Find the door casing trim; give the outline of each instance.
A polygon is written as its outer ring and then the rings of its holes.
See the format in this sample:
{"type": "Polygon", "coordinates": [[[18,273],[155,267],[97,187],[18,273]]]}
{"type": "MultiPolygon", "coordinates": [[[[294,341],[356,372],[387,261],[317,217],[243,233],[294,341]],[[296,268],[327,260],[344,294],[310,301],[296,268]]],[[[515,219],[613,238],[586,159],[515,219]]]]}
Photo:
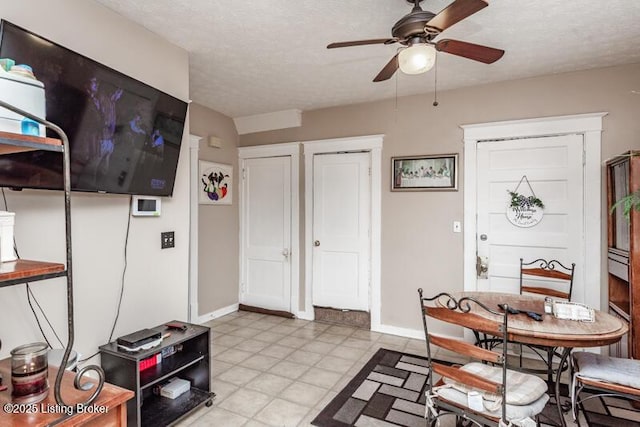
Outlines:
{"type": "MultiPolygon", "coordinates": [[[[299,187],[300,143],[296,142],[272,144],[254,146],[238,147],[239,170],[239,176],[242,181],[242,173],[246,159],[274,157],[291,157],[291,167],[290,171],[291,177],[291,225],[290,236],[291,241],[290,256],[291,269],[290,284],[291,288],[289,305],[292,313],[296,314],[299,306],[300,268],[300,245],[299,220],[300,216],[299,187]]],[[[245,228],[243,221],[244,196],[243,183],[239,184],[239,222],[240,226],[239,235],[239,266],[238,301],[242,302],[242,286],[244,250],[243,243],[245,228]]]]}
{"type": "Polygon", "coordinates": [[[583,168],[584,202],[584,254],[585,278],[594,277],[599,280],[585,281],[584,295],[577,296],[576,300],[581,301],[592,307],[601,308],[608,303],[601,298],[602,286],[601,271],[602,245],[601,148],[602,121],[607,112],[597,112],[584,114],[462,125],[464,148],[464,291],[475,291],[476,277],[476,209],[477,145],[480,141],[575,134],[583,134],[585,155],[583,168]]]}
{"type": "Polygon", "coordinates": [[[297,314],[299,318],[314,320],[314,314],[312,300],[312,286],[313,216],[313,160],[315,154],[365,151],[370,152],[371,160],[371,216],[370,220],[371,232],[371,247],[369,299],[369,306],[371,317],[371,330],[376,331],[381,328],[381,185],[382,151],[384,134],[310,141],[303,143],[305,170],[305,271],[304,279],[305,293],[304,309],[297,314]]]}

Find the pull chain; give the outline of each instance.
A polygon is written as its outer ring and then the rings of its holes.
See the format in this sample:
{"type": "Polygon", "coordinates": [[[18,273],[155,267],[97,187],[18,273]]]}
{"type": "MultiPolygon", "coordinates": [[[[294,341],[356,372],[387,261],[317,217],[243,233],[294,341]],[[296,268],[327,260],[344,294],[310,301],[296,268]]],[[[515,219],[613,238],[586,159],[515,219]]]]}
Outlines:
{"type": "Polygon", "coordinates": [[[437,80],[438,72],[437,74],[438,68],[438,57],[436,52],[435,62],[435,66],[434,75],[435,76],[434,81],[434,100],[432,105],[436,108],[439,104],[437,100],[437,80]]]}

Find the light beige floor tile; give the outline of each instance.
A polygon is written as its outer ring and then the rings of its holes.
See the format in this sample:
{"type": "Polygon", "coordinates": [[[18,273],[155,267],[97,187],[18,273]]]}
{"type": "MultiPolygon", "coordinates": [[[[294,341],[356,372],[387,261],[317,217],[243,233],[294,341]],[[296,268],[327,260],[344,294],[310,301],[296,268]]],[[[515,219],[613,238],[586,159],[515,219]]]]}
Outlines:
{"type": "Polygon", "coordinates": [[[248,318],[244,317],[239,317],[228,322],[229,324],[238,326],[243,327],[247,327],[256,321],[253,319],[248,318]]]}
{"type": "Polygon", "coordinates": [[[272,426],[291,427],[295,427],[306,415],[310,409],[301,405],[280,399],[275,399],[270,403],[253,418],[272,426]]]}
{"type": "Polygon", "coordinates": [[[215,356],[213,360],[221,361],[233,364],[237,364],[253,355],[253,353],[248,352],[232,348],[228,350],[215,356]]]}
{"type": "Polygon", "coordinates": [[[263,331],[263,332],[259,334],[254,336],[252,339],[270,343],[274,343],[284,338],[285,336],[286,335],[276,333],[269,331],[263,331]]]}
{"type": "Polygon", "coordinates": [[[215,356],[229,349],[229,347],[222,346],[215,343],[216,344],[212,344],[210,350],[210,354],[211,356],[215,356]]]}
{"type": "Polygon", "coordinates": [[[315,366],[315,367],[328,370],[342,374],[344,374],[353,366],[354,362],[353,360],[344,359],[339,357],[331,356],[324,356],[315,366]]]}
{"type": "Polygon", "coordinates": [[[248,418],[241,416],[217,407],[195,420],[189,427],[209,427],[214,426],[237,427],[243,426],[248,420],[248,418]]]}
{"type": "Polygon", "coordinates": [[[216,395],[213,401],[214,405],[217,405],[223,401],[237,390],[238,390],[238,386],[233,384],[222,381],[218,379],[214,379],[211,383],[211,391],[215,393],[216,395]]]}
{"type": "Polygon", "coordinates": [[[211,376],[214,377],[218,376],[229,369],[235,365],[230,363],[219,361],[214,359],[213,363],[211,365],[211,376]]]}
{"type": "Polygon", "coordinates": [[[294,348],[282,346],[274,344],[262,351],[261,350],[261,354],[282,359],[286,357],[290,354],[295,350],[294,348]]]}
{"type": "Polygon", "coordinates": [[[231,383],[236,385],[243,386],[261,373],[259,371],[247,368],[240,366],[235,366],[218,376],[217,378],[223,381],[231,383]]]}
{"type": "Polygon", "coordinates": [[[251,327],[255,329],[264,330],[268,330],[275,326],[275,324],[270,322],[267,322],[266,319],[262,319],[261,321],[257,321],[251,324],[251,327]]]}
{"type": "Polygon", "coordinates": [[[366,352],[366,350],[360,349],[341,346],[338,346],[329,353],[330,355],[350,360],[355,361],[361,358],[366,352]]]}
{"type": "Polygon", "coordinates": [[[252,419],[253,420],[249,420],[249,422],[242,427],[270,427],[268,425],[252,419]]]}
{"type": "Polygon", "coordinates": [[[254,353],[260,352],[270,345],[270,343],[253,339],[248,339],[235,346],[236,349],[254,353]]]}
{"type": "Polygon", "coordinates": [[[298,328],[291,326],[287,326],[283,324],[278,324],[269,330],[276,333],[280,333],[284,335],[288,335],[296,331],[298,328]]]}
{"type": "Polygon", "coordinates": [[[249,319],[258,320],[263,319],[268,316],[264,314],[252,312],[248,312],[242,317],[249,319]]]}
{"type": "Polygon", "coordinates": [[[263,373],[249,382],[246,386],[247,388],[265,393],[272,396],[278,396],[281,391],[293,383],[293,380],[269,373],[263,373]]]}
{"type": "Polygon", "coordinates": [[[262,333],[262,330],[250,327],[244,327],[237,329],[228,333],[230,335],[239,336],[245,338],[250,338],[262,333]]]}
{"type": "Polygon", "coordinates": [[[269,403],[274,398],[260,392],[241,388],[226,399],[220,403],[219,407],[243,416],[251,418],[269,403]]]}
{"type": "Polygon", "coordinates": [[[362,350],[366,350],[370,348],[373,344],[371,341],[367,340],[360,339],[352,337],[349,337],[342,342],[341,341],[341,345],[346,347],[362,349],[362,350]]]}
{"type": "Polygon", "coordinates": [[[213,344],[214,342],[214,346],[219,345],[225,347],[233,347],[245,340],[243,337],[228,335],[221,335],[223,336],[214,337],[213,344]]]}
{"type": "Polygon", "coordinates": [[[305,329],[310,329],[318,331],[324,331],[330,327],[332,326],[332,325],[324,323],[315,322],[311,322],[306,325],[302,327],[305,329]]]}
{"type": "Polygon", "coordinates": [[[327,354],[333,350],[337,346],[334,344],[327,343],[316,341],[312,341],[301,348],[302,350],[322,354],[327,354]]]}
{"type": "Polygon", "coordinates": [[[299,348],[309,343],[311,341],[310,340],[302,338],[291,336],[287,336],[277,342],[277,344],[284,346],[295,348],[299,348]]]}
{"type": "Polygon", "coordinates": [[[317,353],[313,353],[302,350],[297,350],[287,356],[286,360],[289,361],[306,365],[312,366],[319,362],[319,361],[325,356],[317,353]]]}
{"type": "Polygon", "coordinates": [[[308,412],[306,416],[301,420],[297,427],[314,427],[311,423],[316,417],[320,411],[315,411],[317,410],[313,409],[312,410],[308,412]]]}
{"type": "Polygon", "coordinates": [[[271,373],[292,379],[297,379],[305,372],[309,369],[309,366],[287,361],[285,360],[280,362],[274,366],[268,371],[271,373]]]}
{"type": "Polygon", "coordinates": [[[338,392],[331,390],[329,390],[321,400],[319,400],[315,407],[315,409],[319,409],[320,410],[327,406],[338,394],[338,392]]]}
{"type": "Polygon", "coordinates": [[[381,333],[365,330],[356,330],[350,337],[354,338],[371,341],[375,341],[379,339],[382,335],[381,333]]]}
{"type": "Polygon", "coordinates": [[[211,330],[215,333],[221,333],[223,334],[228,333],[235,330],[239,328],[240,327],[236,325],[232,325],[228,323],[219,323],[221,324],[216,324],[211,327],[211,330]]]}
{"type": "Polygon", "coordinates": [[[280,361],[280,359],[260,354],[256,354],[242,362],[238,365],[261,371],[266,371],[272,367],[280,361]]]}
{"type": "Polygon", "coordinates": [[[261,321],[273,324],[279,324],[287,320],[286,318],[277,316],[267,316],[261,321]]]}
{"type": "Polygon", "coordinates": [[[358,328],[351,327],[334,325],[330,327],[327,331],[328,333],[346,336],[348,336],[354,333],[357,329],[358,328]]]}
{"type": "Polygon", "coordinates": [[[316,337],[316,341],[324,342],[332,344],[341,344],[344,340],[345,342],[346,336],[344,335],[339,335],[327,332],[324,333],[316,337]]]}
{"type": "Polygon", "coordinates": [[[344,389],[347,385],[352,379],[353,378],[348,376],[344,375],[340,377],[340,378],[333,386],[331,389],[332,391],[339,392],[344,389]]]}
{"type": "Polygon", "coordinates": [[[283,399],[309,407],[315,407],[328,392],[328,390],[320,387],[300,382],[295,382],[283,390],[279,397],[283,399]]]}
{"type": "MultiPolygon", "coordinates": [[[[393,335],[383,335],[378,339],[378,343],[383,344],[398,346],[405,347],[408,341],[408,339],[406,338],[393,335]]],[[[383,345],[384,348],[388,347],[383,345]]]]}
{"type": "Polygon", "coordinates": [[[298,377],[298,381],[304,382],[309,384],[316,385],[320,387],[330,389],[339,381],[342,376],[335,372],[330,371],[323,369],[312,367],[299,378],[298,377]]]}
{"type": "Polygon", "coordinates": [[[314,339],[318,336],[324,333],[324,331],[302,327],[304,328],[300,328],[292,333],[291,332],[291,336],[302,338],[310,340],[314,339]]]}

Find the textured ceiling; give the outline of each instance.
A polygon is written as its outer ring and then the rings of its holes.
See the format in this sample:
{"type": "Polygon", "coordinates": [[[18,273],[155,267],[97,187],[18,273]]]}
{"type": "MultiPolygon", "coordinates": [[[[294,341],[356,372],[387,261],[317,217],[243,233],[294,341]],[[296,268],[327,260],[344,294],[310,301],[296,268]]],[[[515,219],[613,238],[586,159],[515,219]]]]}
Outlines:
{"type": "MultiPolygon", "coordinates": [[[[188,51],[190,59],[190,96],[192,100],[229,116],[236,117],[292,109],[306,110],[390,98],[433,91],[434,71],[418,76],[407,76],[399,72],[387,82],[373,83],[372,79],[396,52],[398,45],[373,45],[327,50],[326,45],[330,42],[389,37],[394,22],[411,10],[411,5],[403,0],[95,0],[188,51]]],[[[592,68],[640,62],[640,0],[490,0],[489,6],[446,30],[440,37],[458,39],[506,50],[504,57],[493,65],[487,65],[446,54],[438,54],[438,90],[592,68]]],[[[436,13],[449,4],[452,0],[424,0],[422,8],[436,13]]]]}

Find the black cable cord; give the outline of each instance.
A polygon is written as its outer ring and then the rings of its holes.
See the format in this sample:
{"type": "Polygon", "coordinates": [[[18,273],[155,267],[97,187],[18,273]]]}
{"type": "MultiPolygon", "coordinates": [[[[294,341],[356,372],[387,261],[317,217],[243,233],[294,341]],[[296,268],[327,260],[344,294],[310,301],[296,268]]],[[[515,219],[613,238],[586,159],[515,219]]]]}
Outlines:
{"type": "MultiPolygon", "coordinates": [[[[117,323],[120,313],[124,290],[125,282],[125,278],[127,267],[127,255],[128,241],[131,221],[132,207],[132,196],[130,196],[129,205],[128,219],[126,232],[125,236],[124,255],[124,264],[121,279],[121,285],[118,304],[117,307],[116,314],[109,337],[107,343],[111,343],[113,336],[117,323]]],[[[93,354],[83,359],[79,360],[79,363],[81,363],[91,359],[99,354],[99,350],[93,354]]]]}
{"type": "MultiPolygon", "coordinates": [[[[31,310],[36,321],[38,327],[43,338],[49,347],[53,349],[53,347],[47,338],[39,318],[33,305],[32,298],[35,303],[49,326],[54,335],[62,347],[64,347],[64,345],[60,339],[53,326],[46,315],[46,314],[33,293],[30,287],[30,283],[26,283],[27,298],[29,306],[31,310]]],[[[4,205],[5,210],[8,211],[8,205],[6,197],[5,189],[6,188],[2,187],[2,193],[4,205]]],[[[18,250],[16,242],[14,237],[13,245],[17,258],[21,258],[18,250]]]]}

